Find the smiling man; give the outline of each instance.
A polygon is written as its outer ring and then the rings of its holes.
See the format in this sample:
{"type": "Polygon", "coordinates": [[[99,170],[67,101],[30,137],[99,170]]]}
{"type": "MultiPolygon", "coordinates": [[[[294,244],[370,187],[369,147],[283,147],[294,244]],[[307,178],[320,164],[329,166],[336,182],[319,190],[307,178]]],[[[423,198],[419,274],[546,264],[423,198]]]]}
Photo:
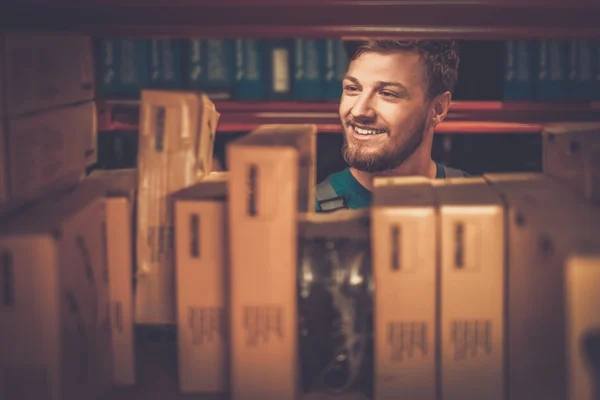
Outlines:
{"type": "Polygon", "coordinates": [[[375,40],[361,44],[354,54],[343,82],[343,91],[339,109],[339,113],[344,133],[343,156],[349,167],[331,175],[317,186],[317,211],[331,211],[343,208],[361,208],[370,206],[373,176],[396,176],[419,175],[431,178],[442,178],[468,175],[462,171],[446,167],[432,160],[431,151],[435,128],[447,115],[457,77],[459,61],[458,46],[454,41],[405,41],[375,40]]]}

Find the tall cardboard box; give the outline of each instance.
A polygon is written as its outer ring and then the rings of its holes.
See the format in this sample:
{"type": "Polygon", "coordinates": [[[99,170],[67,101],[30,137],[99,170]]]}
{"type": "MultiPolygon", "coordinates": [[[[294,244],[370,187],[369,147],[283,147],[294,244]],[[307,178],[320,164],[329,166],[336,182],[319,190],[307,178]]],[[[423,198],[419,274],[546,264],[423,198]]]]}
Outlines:
{"type": "Polygon", "coordinates": [[[600,205],[600,124],[582,123],[580,124],[564,124],[546,127],[543,132],[543,172],[560,182],[596,205],[600,205]]]}
{"type": "Polygon", "coordinates": [[[317,130],[315,125],[303,124],[264,124],[249,133],[253,135],[258,134],[265,134],[269,138],[261,141],[261,145],[278,146],[291,146],[297,150],[299,155],[298,176],[298,210],[301,212],[310,212],[314,211],[316,179],[316,136],[317,130]]]}
{"type": "Polygon", "coordinates": [[[436,226],[436,202],[433,189],[429,179],[422,177],[405,177],[401,178],[376,178],[374,182],[371,230],[373,254],[373,271],[375,286],[374,334],[375,338],[375,399],[436,399],[437,388],[436,353],[437,349],[436,332],[437,275],[436,266],[437,239],[436,226]]]}
{"type": "Polygon", "coordinates": [[[175,317],[173,255],[173,220],[169,197],[174,192],[194,184],[211,171],[214,139],[219,116],[212,102],[204,95],[193,92],[142,90],[138,161],[138,196],[136,297],[135,302],[135,319],[138,324],[175,324],[175,317]]]}
{"type": "Polygon", "coordinates": [[[567,399],[569,400],[598,398],[598,346],[600,327],[600,298],[598,294],[600,290],[600,254],[599,247],[584,249],[578,249],[569,256],[566,262],[565,293],[566,341],[567,367],[567,399]]]}
{"type": "Polygon", "coordinates": [[[202,181],[173,195],[175,219],[175,264],[178,344],[179,384],[181,392],[228,392],[228,351],[226,324],[228,312],[226,306],[227,295],[226,288],[228,262],[226,197],[227,197],[227,173],[202,181]]]}
{"type": "Polygon", "coordinates": [[[483,176],[490,184],[493,189],[502,195],[508,207],[507,221],[508,227],[508,319],[507,342],[508,346],[509,398],[517,400],[538,398],[551,399],[566,399],[565,310],[564,284],[565,280],[565,261],[571,250],[594,239],[597,235],[597,228],[600,224],[598,212],[561,184],[540,174],[516,174],[520,179],[511,179],[511,174],[487,174],[483,176]]]}
{"type": "Polygon", "coordinates": [[[437,180],[431,181],[439,204],[441,258],[440,263],[440,292],[441,392],[444,399],[504,399],[505,307],[505,240],[504,207],[500,197],[480,178],[437,180]]]}
{"type": "Polygon", "coordinates": [[[96,170],[80,185],[79,190],[99,189],[105,195],[106,213],[107,266],[110,278],[109,294],[113,361],[113,384],[118,386],[135,384],[134,324],[133,313],[134,309],[133,296],[133,261],[135,221],[134,215],[135,197],[137,182],[137,169],[124,169],[122,170],[96,170]]]}
{"type": "Polygon", "coordinates": [[[370,222],[368,209],[356,210],[343,210],[333,213],[301,213],[298,218],[299,241],[298,256],[298,306],[300,339],[299,344],[303,387],[305,394],[303,398],[318,398],[318,392],[326,391],[332,394],[351,396],[346,398],[356,398],[370,389],[364,384],[369,381],[372,362],[372,313],[373,285],[371,265],[370,222]]]}
{"type": "Polygon", "coordinates": [[[16,206],[38,199],[48,193],[77,184],[85,175],[85,154],[89,144],[88,138],[95,127],[93,101],[78,105],[66,107],[32,115],[8,120],[5,125],[6,147],[2,158],[6,160],[7,169],[3,178],[8,189],[8,201],[0,210],[0,215],[5,213],[16,206]]]}
{"type": "Polygon", "coordinates": [[[94,191],[76,191],[58,197],[3,222],[0,232],[0,258],[2,265],[2,276],[0,314],[3,338],[0,342],[0,389],[4,399],[30,398],[53,400],[95,398],[110,387],[112,375],[112,368],[108,292],[108,275],[104,240],[105,208],[104,200],[94,191]]]}
{"type": "Polygon", "coordinates": [[[308,182],[299,180],[300,162],[302,158],[297,144],[311,141],[316,129],[315,125],[282,125],[267,127],[270,132],[252,133],[230,143],[227,148],[230,175],[228,204],[229,222],[229,242],[231,250],[230,270],[231,344],[231,390],[233,399],[295,399],[297,395],[297,318],[296,280],[297,232],[296,216],[299,209],[309,208],[309,201],[299,188],[308,182]],[[307,199],[303,205],[298,198],[307,199]]]}
{"type": "Polygon", "coordinates": [[[2,35],[4,50],[4,57],[2,61],[4,68],[5,110],[7,119],[31,113],[94,99],[94,83],[92,43],[90,37],[77,35],[38,33],[30,32],[28,33],[6,33],[2,35]]]}

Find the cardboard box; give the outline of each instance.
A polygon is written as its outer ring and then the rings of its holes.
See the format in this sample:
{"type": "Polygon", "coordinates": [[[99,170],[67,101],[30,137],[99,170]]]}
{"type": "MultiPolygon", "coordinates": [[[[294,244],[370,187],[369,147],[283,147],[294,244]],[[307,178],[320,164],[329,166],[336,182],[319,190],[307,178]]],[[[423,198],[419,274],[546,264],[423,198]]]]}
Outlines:
{"type": "Polygon", "coordinates": [[[436,399],[436,353],[437,349],[436,332],[437,275],[436,268],[437,261],[436,204],[434,192],[429,179],[422,177],[407,177],[403,178],[376,178],[374,182],[371,230],[373,254],[373,274],[376,289],[374,295],[375,399],[436,399]]]}
{"type": "Polygon", "coordinates": [[[172,231],[173,227],[172,212],[168,198],[174,192],[198,182],[203,176],[209,173],[211,168],[215,134],[219,116],[212,102],[204,95],[192,92],[161,91],[143,90],[142,94],[138,160],[138,178],[137,271],[135,315],[137,324],[175,324],[174,284],[172,231]]]}
{"type": "Polygon", "coordinates": [[[298,219],[299,241],[298,273],[299,301],[298,305],[300,338],[299,347],[304,394],[302,398],[313,398],[305,393],[324,391],[352,396],[368,390],[363,384],[371,379],[370,374],[372,362],[372,295],[371,252],[369,218],[369,210],[345,210],[334,213],[301,213],[298,219]]]}
{"type": "Polygon", "coordinates": [[[227,366],[228,348],[226,329],[228,313],[226,307],[226,284],[228,267],[227,224],[226,202],[227,190],[227,174],[219,174],[218,178],[212,178],[173,194],[175,221],[175,278],[177,313],[178,363],[179,387],[182,392],[228,392],[227,366]]]}
{"type": "Polygon", "coordinates": [[[441,251],[440,301],[441,381],[441,391],[444,399],[504,399],[505,307],[505,243],[504,206],[499,196],[486,183],[482,178],[432,180],[439,206],[441,251]]]}
{"type": "Polygon", "coordinates": [[[545,127],[543,134],[543,171],[563,184],[583,196],[588,200],[596,205],[600,205],[600,124],[582,123],[580,124],[564,124],[545,127]]]}
{"type": "Polygon", "coordinates": [[[39,33],[5,33],[2,38],[4,42],[4,76],[6,117],[13,118],[25,114],[94,99],[94,81],[92,43],[90,37],[74,35],[39,33]]]}
{"type": "Polygon", "coordinates": [[[565,307],[566,327],[567,381],[567,400],[588,399],[593,399],[597,392],[597,384],[594,379],[597,374],[597,367],[598,329],[600,325],[600,299],[598,295],[600,288],[600,258],[599,247],[571,254],[566,263],[565,292],[566,307],[565,307]]]}
{"type": "Polygon", "coordinates": [[[94,398],[109,388],[112,376],[112,368],[108,292],[108,276],[104,238],[105,210],[104,200],[93,191],[76,191],[54,198],[4,222],[0,230],[0,242],[3,282],[0,292],[3,301],[0,307],[3,339],[0,343],[0,391],[5,399],[30,398],[56,400],[94,398]]]}
{"type": "Polygon", "coordinates": [[[4,176],[5,184],[8,189],[8,200],[0,210],[0,214],[4,214],[18,206],[37,199],[47,194],[73,185],[80,181],[85,174],[85,154],[89,147],[89,139],[91,132],[95,129],[93,101],[83,104],[53,110],[25,117],[8,120],[6,124],[6,142],[8,147],[4,150],[8,168],[4,176]]]}
{"type": "Polygon", "coordinates": [[[282,146],[295,148],[298,152],[299,157],[298,176],[296,179],[298,182],[298,211],[303,212],[313,212],[315,205],[316,169],[316,136],[317,130],[316,125],[306,124],[265,124],[252,131],[250,135],[266,135],[261,139],[257,139],[249,138],[244,140],[247,145],[254,146],[282,146]]]}
{"type": "Polygon", "coordinates": [[[133,302],[133,258],[135,221],[134,214],[134,206],[137,183],[137,169],[125,169],[121,170],[95,170],[79,188],[84,190],[98,186],[105,196],[106,213],[107,258],[110,281],[109,293],[113,363],[113,384],[118,386],[125,385],[132,385],[136,382],[135,372],[133,302]]]}
{"type": "Polygon", "coordinates": [[[520,180],[510,181],[508,174],[488,174],[483,177],[491,183],[491,187],[503,196],[508,206],[507,222],[508,226],[508,325],[507,338],[508,348],[509,398],[517,400],[539,398],[566,398],[565,378],[566,374],[564,298],[564,268],[566,257],[578,245],[595,239],[600,221],[599,213],[559,183],[538,174],[512,174],[521,176],[520,180]]]}
{"type": "Polygon", "coordinates": [[[296,216],[298,211],[300,153],[295,145],[295,139],[309,140],[314,130],[314,126],[307,125],[295,135],[278,134],[250,134],[229,143],[227,147],[227,156],[230,174],[228,205],[230,255],[231,359],[231,390],[233,399],[295,399],[297,395],[297,306],[296,292],[297,232],[296,216]]]}

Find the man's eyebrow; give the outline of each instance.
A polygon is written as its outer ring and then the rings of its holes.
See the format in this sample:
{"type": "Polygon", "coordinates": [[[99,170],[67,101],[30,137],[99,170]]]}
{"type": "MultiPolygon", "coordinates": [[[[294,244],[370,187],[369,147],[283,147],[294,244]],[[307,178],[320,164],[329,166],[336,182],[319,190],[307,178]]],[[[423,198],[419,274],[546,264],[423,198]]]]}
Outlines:
{"type": "Polygon", "coordinates": [[[360,85],[360,83],[357,78],[356,78],[352,76],[347,75],[342,79],[347,80],[349,80],[358,85],[360,85]]]}
{"type": "Polygon", "coordinates": [[[408,88],[406,86],[399,82],[387,81],[379,81],[376,83],[376,87],[378,88],[382,88],[388,86],[395,86],[404,91],[409,92],[408,88]]]}

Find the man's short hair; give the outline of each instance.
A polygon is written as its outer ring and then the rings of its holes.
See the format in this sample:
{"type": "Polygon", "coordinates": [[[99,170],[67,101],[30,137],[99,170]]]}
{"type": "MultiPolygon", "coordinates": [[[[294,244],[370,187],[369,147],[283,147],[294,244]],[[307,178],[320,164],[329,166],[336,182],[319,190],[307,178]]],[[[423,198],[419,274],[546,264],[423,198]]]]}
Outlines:
{"type": "Polygon", "coordinates": [[[458,76],[458,69],[460,60],[459,53],[459,45],[454,41],[435,41],[431,40],[411,41],[381,40],[371,40],[364,42],[357,43],[348,47],[352,56],[352,61],[367,52],[386,53],[390,53],[402,51],[409,52],[415,52],[420,55],[425,67],[427,88],[426,94],[428,99],[432,98],[447,91],[453,92],[458,76]]]}

